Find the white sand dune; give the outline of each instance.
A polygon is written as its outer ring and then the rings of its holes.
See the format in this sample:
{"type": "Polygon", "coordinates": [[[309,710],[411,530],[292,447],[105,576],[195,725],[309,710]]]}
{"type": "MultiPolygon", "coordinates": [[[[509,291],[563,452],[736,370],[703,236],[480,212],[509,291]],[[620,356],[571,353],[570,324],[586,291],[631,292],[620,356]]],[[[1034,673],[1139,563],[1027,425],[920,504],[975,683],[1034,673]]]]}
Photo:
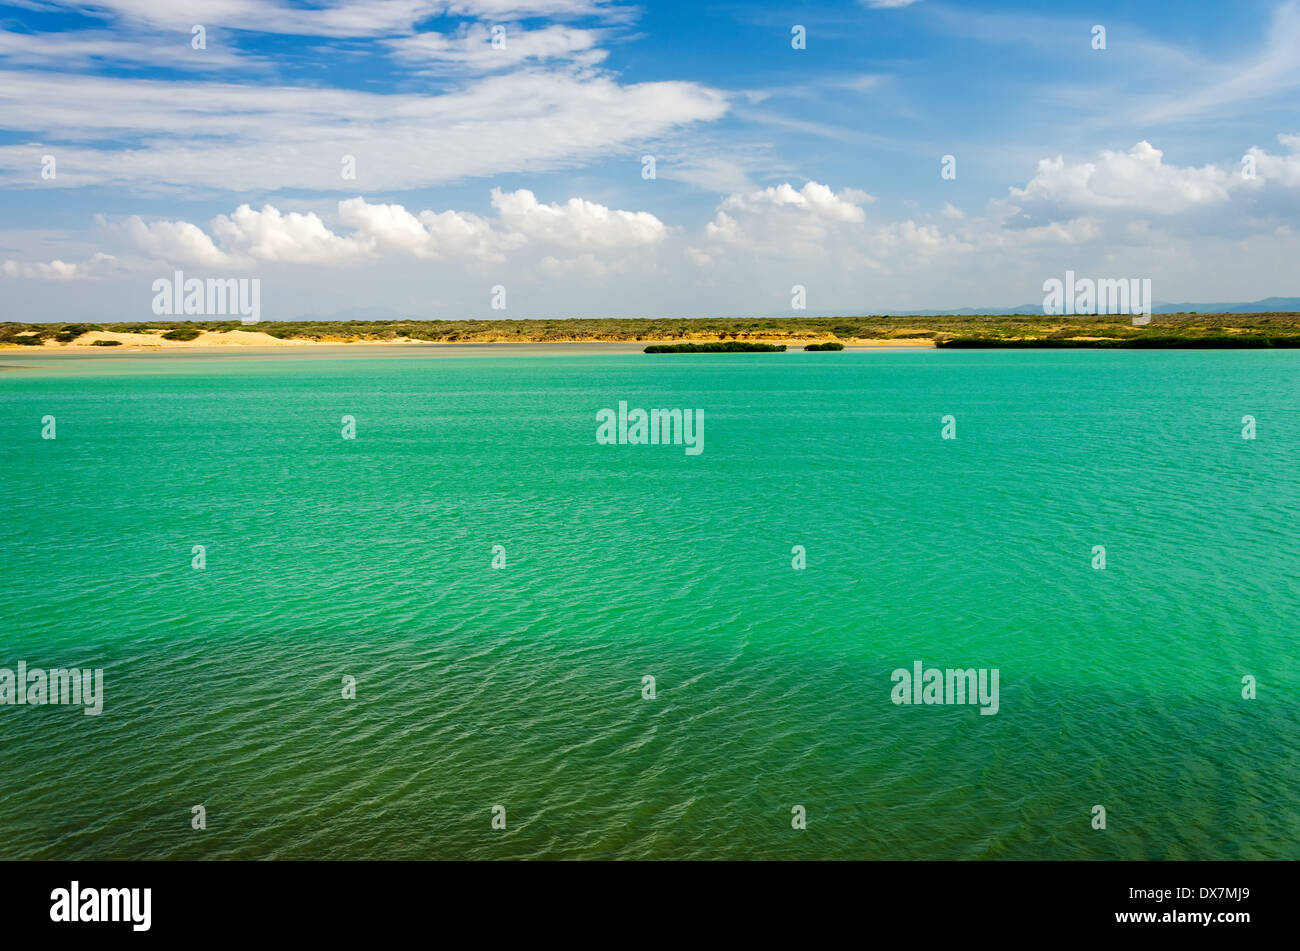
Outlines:
{"type": "MultiPolygon", "coordinates": [[[[567,340],[528,341],[503,337],[499,340],[438,342],[402,338],[388,339],[282,339],[257,330],[236,329],[227,331],[202,331],[194,340],[165,340],[161,333],[132,333],[112,331],[91,331],[66,344],[48,338],[42,343],[42,350],[89,350],[109,353],[127,350],[184,350],[222,348],[296,348],[321,346],[348,347],[421,345],[428,346],[478,344],[506,344],[522,346],[534,346],[547,343],[608,343],[639,348],[652,344],[717,341],[721,338],[707,334],[694,333],[675,338],[601,341],[577,337],[567,340]],[[97,341],[115,341],[121,346],[113,347],[97,346],[97,341]]],[[[922,338],[895,339],[845,339],[841,341],[849,348],[932,347],[933,341],[922,338]]],[[[825,337],[794,338],[749,336],[742,338],[750,342],[784,344],[793,349],[835,338],[825,337]]]]}

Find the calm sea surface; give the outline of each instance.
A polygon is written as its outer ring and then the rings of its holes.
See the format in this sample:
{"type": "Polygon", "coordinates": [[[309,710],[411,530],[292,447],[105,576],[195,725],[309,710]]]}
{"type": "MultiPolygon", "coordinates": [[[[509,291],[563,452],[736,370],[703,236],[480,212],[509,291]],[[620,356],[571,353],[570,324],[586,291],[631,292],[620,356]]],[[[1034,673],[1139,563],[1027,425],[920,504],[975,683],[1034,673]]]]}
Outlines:
{"type": "Polygon", "coordinates": [[[0,706],[0,859],[19,858],[1300,858],[1300,352],[864,352],[665,356],[556,349],[288,355],[0,355],[0,668],[103,667],[105,699],[99,717],[68,706],[0,706]],[[596,444],[597,411],[629,406],[704,410],[704,449],[596,444]],[[998,669],[1000,706],[892,704],[892,670],[924,666],[998,669]],[[206,806],[207,830],[191,829],[193,805],[206,806]],[[940,439],[944,415],[955,416],[956,440],[940,439]],[[56,417],[57,439],[40,438],[45,415],[56,417]],[[343,415],[356,418],[356,440],[341,438],[343,415]],[[1092,828],[1093,805],[1105,805],[1107,829],[1092,828]],[[807,829],[792,829],[794,805],[806,807],[807,829]],[[792,569],[793,546],[806,548],[807,569],[792,569]],[[1257,439],[1241,438],[1245,415],[1257,419],[1257,439]],[[1258,697],[1242,699],[1244,676],[1256,677],[1258,697]],[[505,806],[507,829],[491,828],[495,805],[505,806]],[[193,546],[206,546],[206,568],[192,568],[193,546]]]}

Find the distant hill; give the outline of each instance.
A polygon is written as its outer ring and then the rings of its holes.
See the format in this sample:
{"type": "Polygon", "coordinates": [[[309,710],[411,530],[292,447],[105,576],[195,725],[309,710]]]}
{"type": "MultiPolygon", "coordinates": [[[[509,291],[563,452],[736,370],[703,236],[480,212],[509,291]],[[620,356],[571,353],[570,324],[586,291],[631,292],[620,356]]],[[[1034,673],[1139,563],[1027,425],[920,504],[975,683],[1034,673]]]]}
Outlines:
{"type": "Polygon", "coordinates": [[[1280,312],[1300,312],[1300,298],[1271,297],[1262,300],[1251,302],[1211,303],[1191,303],[1169,304],[1158,301],[1153,307],[1153,312],[1162,313],[1257,313],[1280,312]]]}
{"type": "MultiPolygon", "coordinates": [[[[1155,302],[1152,307],[1152,313],[1269,313],[1282,312],[1287,313],[1300,312],[1300,297],[1271,297],[1252,302],[1202,303],[1177,303],[1155,302]]],[[[1006,315],[1013,314],[1042,315],[1042,307],[1041,303],[1008,308],[966,308],[943,310],[898,311],[897,316],[941,316],[1006,315]]]]}

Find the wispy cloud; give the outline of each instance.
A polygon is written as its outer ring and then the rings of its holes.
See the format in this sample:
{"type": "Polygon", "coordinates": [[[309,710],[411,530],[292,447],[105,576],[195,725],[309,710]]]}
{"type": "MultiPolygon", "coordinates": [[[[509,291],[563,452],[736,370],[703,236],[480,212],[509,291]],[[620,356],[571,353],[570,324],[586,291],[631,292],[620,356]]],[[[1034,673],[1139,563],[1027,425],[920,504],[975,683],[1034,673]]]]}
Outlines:
{"type": "Polygon", "coordinates": [[[7,128],[30,134],[34,144],[0,146],[0,182],[9,187],[41,185],[39,157],[46,151],[58,157],[59,184],[154,188],[161,184],[234,191],[304,188],[336,192],[404,189],[504,173],[560,169],[644,142],[689,123],[714,121],[728,110],[727,98],[719,91],[692,83],[659,82],[624,85],[605,74],[533,70],[485,78],[443,95],[389,94],[298,86],[260,86],[0,72],[0,113],[7,128]],[[356,159],[356,179],[342,178],[342,159],[349,154],[356,159]]]}

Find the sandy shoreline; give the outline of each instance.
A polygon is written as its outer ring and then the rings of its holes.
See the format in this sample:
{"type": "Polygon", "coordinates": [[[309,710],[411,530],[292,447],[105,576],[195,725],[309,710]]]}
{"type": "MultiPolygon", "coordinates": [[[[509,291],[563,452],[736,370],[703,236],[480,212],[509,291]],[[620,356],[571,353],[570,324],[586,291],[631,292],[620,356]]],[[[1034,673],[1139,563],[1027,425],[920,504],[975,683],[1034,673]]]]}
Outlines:
{"type": "MultiPolygon", "coordinates": [[[[28,352],[48,355],[58,353],[97,354],[203,351],[243,352],[328,349],[333,350],[364,350],[382,347],[401,349],[493,348],[588,347],[604,351],[639,352],[649,345],[716,341],[721,338],[704,334],[693,334],[675,338],[632,340],[607,339],[537,340],[504,339],[484,341],[431,341],[406,338],[355,340],[319,340],[304,338],[281,339],[260,331],[233,330],[221,332],[202,331],[196,339],[188,341],[164,340],[160,334],[93,331],[65,344],[48,338],[40,346],[0,345],[0,354],[28,352]],[[96,341],[115,341],[117,346],[96,345],[96,341]]],[[[847,338],[841,340],[846,349],[908,348],[932,348],[934,341],[924,338],[847,338]]],[[[744,342],[780,344],[796,349],[835,338],[819,337],[789,337],[745,336],[744,342]]]]}

